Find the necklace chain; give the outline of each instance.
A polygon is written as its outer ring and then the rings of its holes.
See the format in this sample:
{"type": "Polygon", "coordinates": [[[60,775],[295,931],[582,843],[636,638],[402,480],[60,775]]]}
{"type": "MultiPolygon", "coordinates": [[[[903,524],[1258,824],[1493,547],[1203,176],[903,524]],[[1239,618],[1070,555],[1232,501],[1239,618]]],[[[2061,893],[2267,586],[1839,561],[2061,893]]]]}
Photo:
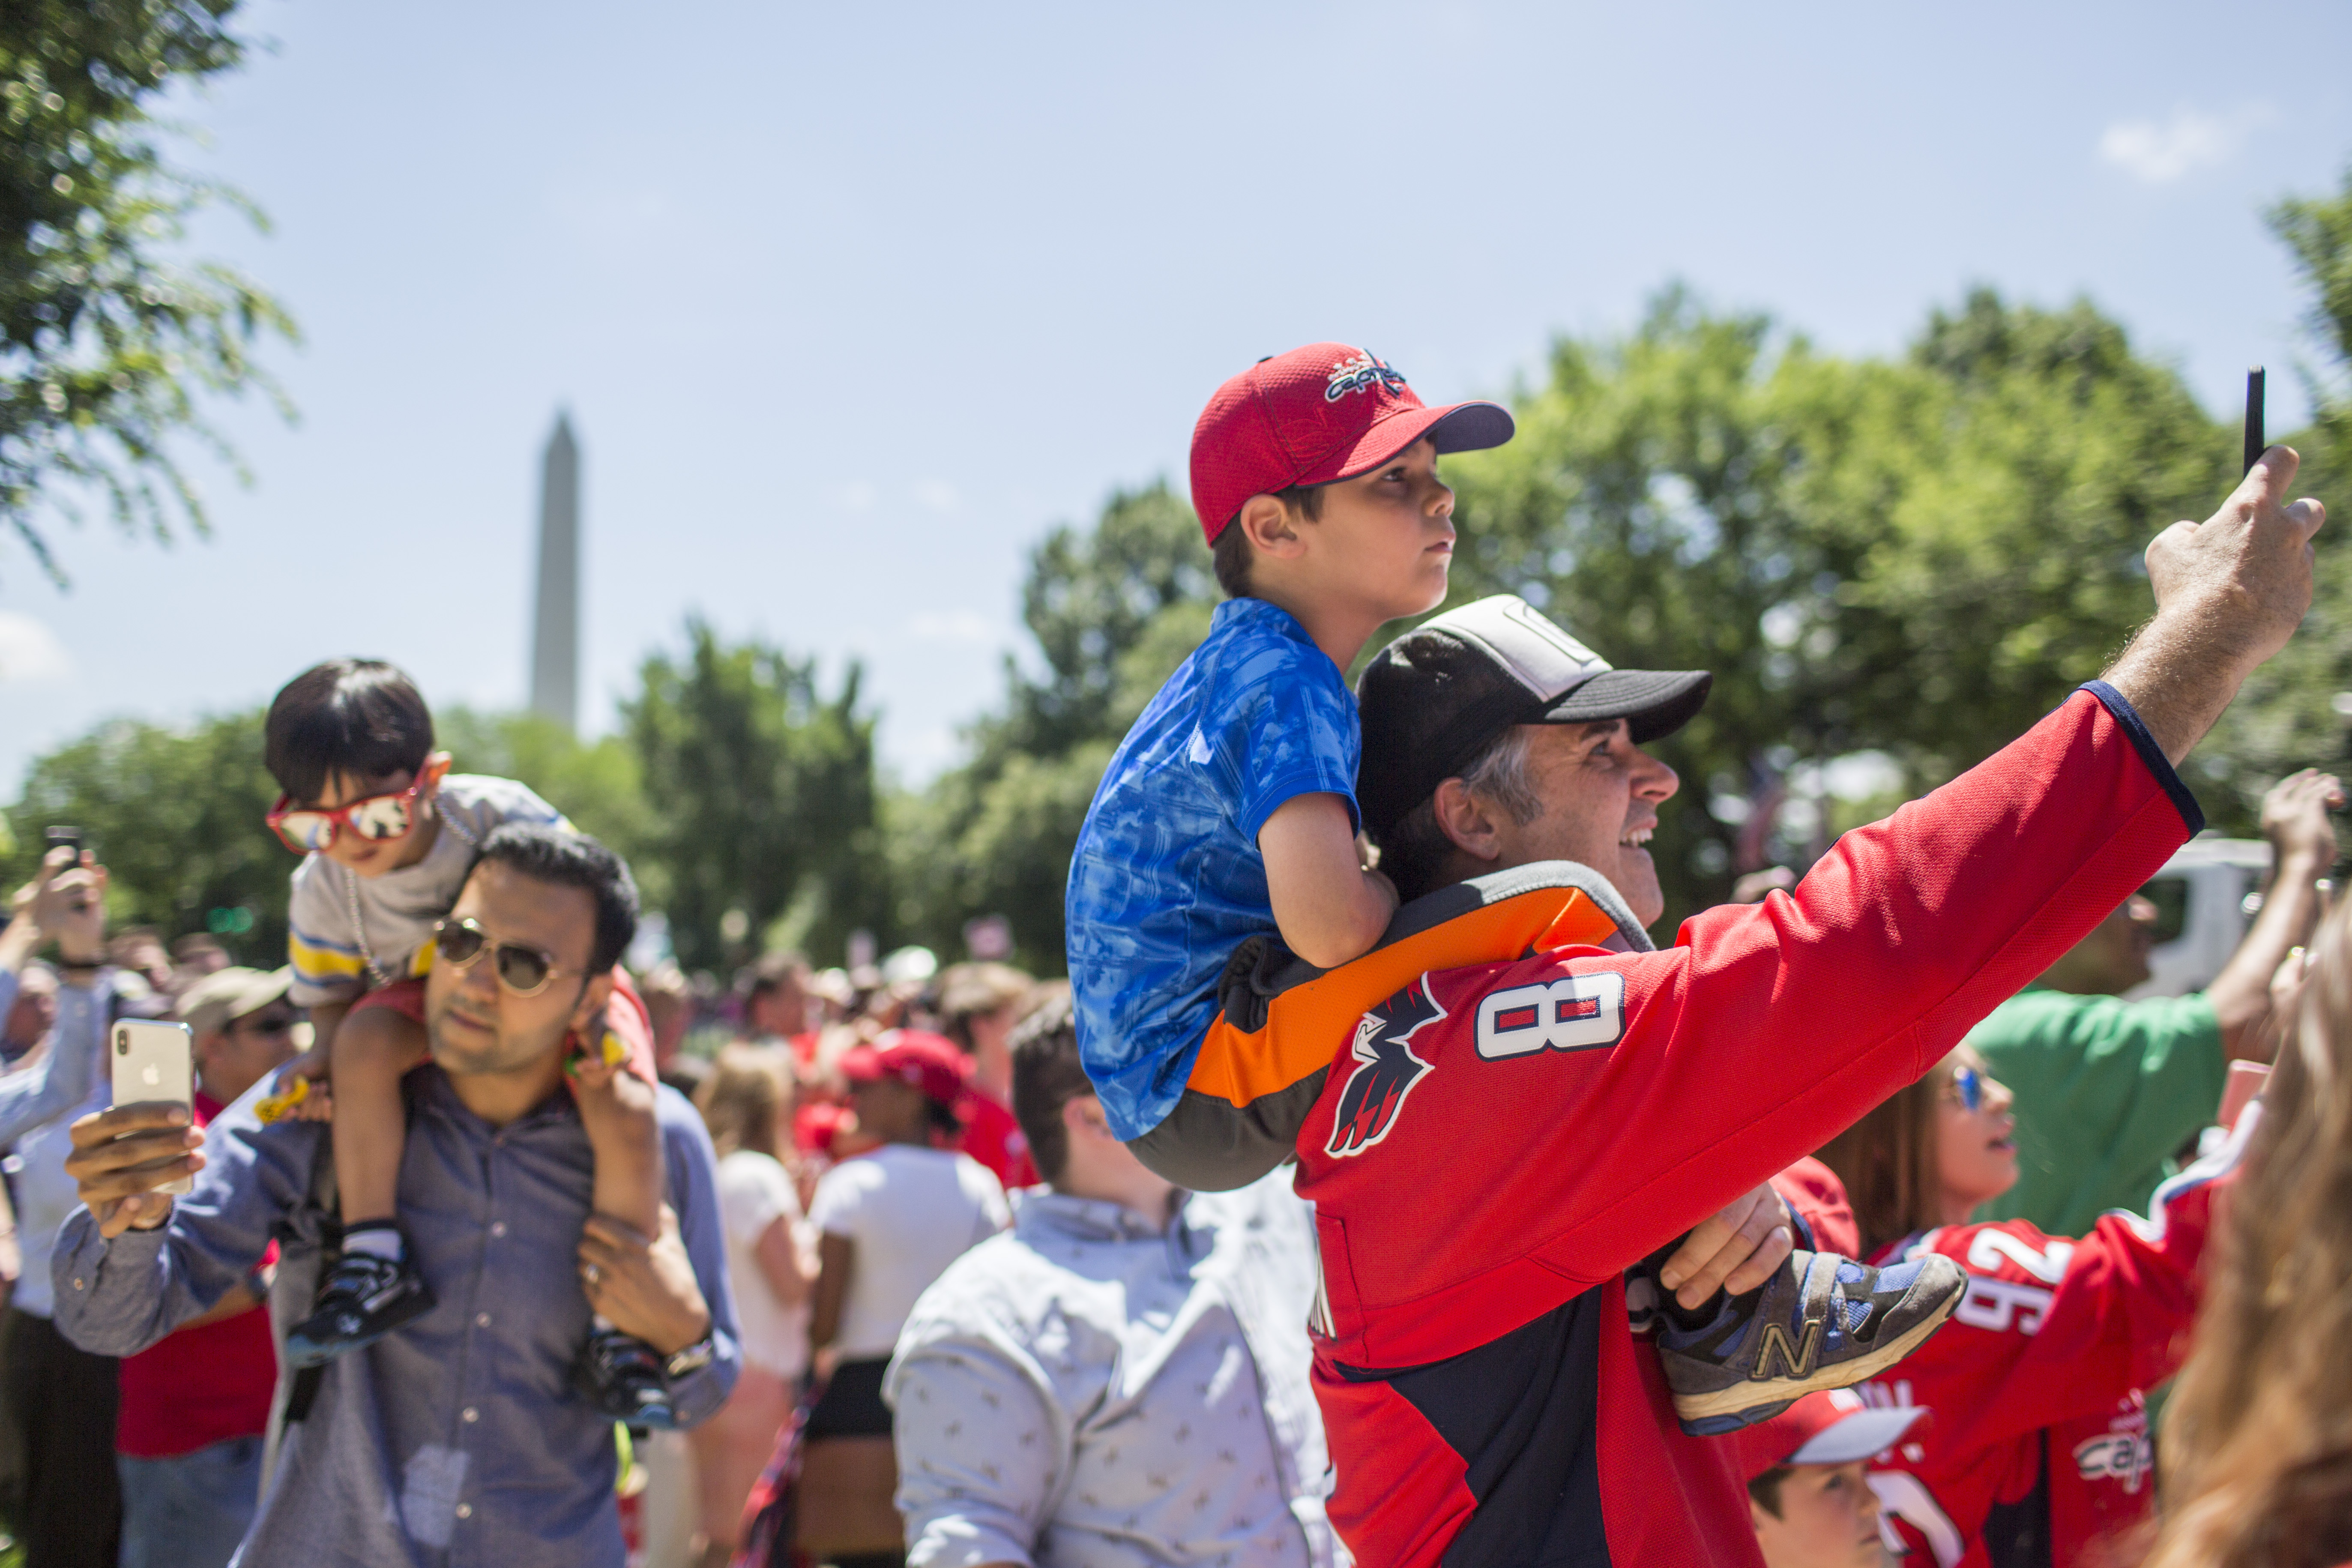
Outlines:
{"type": "MultiPolygon", "coordinates": [[[[366,935],[356,875],[349,867],[339,866],[342,878],[352,927],[373,988],[380,988],[391,983],[391,975],[379,961],[366,935]]],[[[442,824],[470,849],[479,849],[478,840],[448,811],[436,812],[442,824]]]]}

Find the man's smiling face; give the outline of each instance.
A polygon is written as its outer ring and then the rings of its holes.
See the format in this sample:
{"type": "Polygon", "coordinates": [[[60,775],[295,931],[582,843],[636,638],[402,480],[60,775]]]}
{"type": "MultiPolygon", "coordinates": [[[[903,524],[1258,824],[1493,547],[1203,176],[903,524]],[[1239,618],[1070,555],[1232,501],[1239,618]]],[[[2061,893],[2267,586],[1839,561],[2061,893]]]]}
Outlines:
{"type": "Polygon", "coordinates": [[[1644,926],[1660,919],[1665,906],[1654,863],[1646,846],[1658,823],[1658,806],[1676,792],[1680,783],[1674,770],[1632,743],[1625,720],[1528,726],[1528,779],[1544,809],[1525,825],[1496,813],[1502,867],[1561,858],[1584,864],[1606,877],[1644,926]]]}

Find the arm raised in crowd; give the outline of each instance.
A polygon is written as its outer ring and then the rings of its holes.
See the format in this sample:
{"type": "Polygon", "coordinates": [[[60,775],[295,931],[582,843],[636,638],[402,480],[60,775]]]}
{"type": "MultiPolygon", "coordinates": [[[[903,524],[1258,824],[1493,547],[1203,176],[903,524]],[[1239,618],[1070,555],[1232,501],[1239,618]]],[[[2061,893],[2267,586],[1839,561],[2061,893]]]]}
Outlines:
{"type": "Polygon", "coordinates": [[[0,932],[0,1016],[14,1005],[23,966],[45,942],[55,939],[68,976],[59,987],[58,1017],[39,1060],[30,1068],[0,1079],[0,1143],[11,1142],[80,1104],[91,1092],[98,1063],[103,1058],[108,989],[97,971],[104,957],[106,871],[90,858],[62,847],[49,851],[36,879],[16,893],[11,920],[0,932]]]}
{"type": "Polygon", "coordinates": [[[2260,913],[2231,960],[2205,992],[2221,1031],[2226,1055],[2233,1059],[2269,1060],[2274,1041],[2268,1028],[2271,982],[2292,949],[2307,943],[2322,912],[2317,880],[2327,874],[2338,854],[2330,811],[2345,805],[2343,786],[2336,777],[2308,768],[2280,782],[2263,798],[2261,825],[2273,851],[2273,872],[2260,913]]]}

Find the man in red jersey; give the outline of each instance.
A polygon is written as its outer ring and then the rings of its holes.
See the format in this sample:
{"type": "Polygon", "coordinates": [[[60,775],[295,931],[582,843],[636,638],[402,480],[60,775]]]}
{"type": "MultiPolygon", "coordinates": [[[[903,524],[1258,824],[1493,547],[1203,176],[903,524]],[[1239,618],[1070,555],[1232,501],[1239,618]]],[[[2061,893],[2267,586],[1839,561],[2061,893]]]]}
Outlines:
{"type": "MultiPolygon", "coordinates": [[[[1297,1150],[1300,1192],[1316,1203],[1327,1295],[1317,1322],[1317,1379],[1338,1473],[1330,1514],[1366,1568],[1537,1563],[1757,1563],[1748,1501],[1730,1446],[1681,1433],[1655,1357],[1635,1341],[1625,1272],[1936,1064],[1970,1025],[2071,946],[2202,824],[2174,769],[2254,669],[2284,644],[2309,604],[2316,501],[2284,502],[2296,458],[2274,447],[2208,522],[2168,528],[2147,551],[2158,613],[2113,666],[2009,748],[1887,821],[1845,836],[1791,893],[1696,915],[1664,952],[1643,931],[1664,907],[1644,843],[1676,779],[1633,743],[1624,720],[1546,721],[1602,664],[1564,636],[1525,637],[1533,612],[1490,600],[1437,618],[1382,651],[1360,686],[1365,743],[1359,797],[1387,868],[1409,898],[1387,949],[1423,951],[1439,927],[1525,930],[1505,963],[1460,958],[1407,976],[1341,1038],[1301,1121],[1286,1102],[1250,1107],[1257,1129],[1232,1151],[1234,1177],[1277,1142],[1297,1150]]],[[[1824,1328],[1811,1308],[1757,1327],[1796,1363],[1824,1328]]],[[[1330,978],[1381,963],[1379,948],[1330,978]]]]}

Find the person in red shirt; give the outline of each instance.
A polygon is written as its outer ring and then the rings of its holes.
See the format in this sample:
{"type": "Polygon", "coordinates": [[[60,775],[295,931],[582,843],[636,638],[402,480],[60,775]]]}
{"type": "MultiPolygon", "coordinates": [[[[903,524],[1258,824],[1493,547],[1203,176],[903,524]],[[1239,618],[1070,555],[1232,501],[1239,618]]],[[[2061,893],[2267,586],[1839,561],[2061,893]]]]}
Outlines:
{"type": "Polygon", "coordinates": [[[1924,1079],[1894,1097],[1823,1150],[1822,1161],[1840,1174],[1860,1222],[1864,1255],[1885,1262],[1935,1253],[1962,1263],[1969,1276],[1969,1294],[1942,1331],[1859,1393],[1874,1405],[1927,1405],[1936,1414],[1909,1442],[1882,1458],[1872,1484],[1906,1549],[1938,1568],[2048,1568],[2134,1557],[2154,1501],[2154,1457],[2145,1394],[2179,1367],[2198,1303],[2199,1270],[2218,1196],[2234,1168],[2242,1135],[2158,1188],[2147,1218],[2111,1212],[2082,1238],[2050,1237],[2024,1220],[1967,1224],[1970,1211],[2007,1191],[2018,1177],[2011,1095],[1963,1045],[1924,1079]]]}
{"type": "MultiPolygon", "coordinates": [[[[121,1568],[224,1568],[245,1535],[257,1508],[263,1446],[278,1371],[261,1279],[230,1289],[213,1309],[147,1350],[121,1361],[116,1445],[123,1500],[121,1568]]],[[[199,1128],[295,1056],[296,1012],[287,996],[291,972],[226,968],[205,976],[180,996],[175,1016],[191,1027],[197,1080],[193,1099],[194,1123],[199,1128]]]]}
{"type": "Polygon", "coordinates": [[[1014,1026],[1028,1013],[1037,983],[1022,972],[1001,963],[969,963],[950,966],[939,976],[937,1014],[941,1032],[963,1052],[970,1063],[965,1092],[956,1109],[965,1126],[961,1149],[996,1174],[1007,1192],[1041,1181],[1024,1134],[1011,1110],[1012,1063],[1008,1042],[1014,1026]]]}
{"type": "MultiPolygon", "coordinates": [[[[2287,642],[2310,603],[2317,502],[2284,503],[2295,457],[2273,447],[2210,521],[2168,528],[2147,550],[2158,613],[2112,667],[2008,748],[1886,821],[1845,835],[1791,892],[1693,916],[1670,951],[1654,952],[1643,929],[1664,908],[1644,843],[1676,781],[1633,742],[1626,721],[1551,721],[1580,677],[1531,683],[1509,658],[1449,636],[1444,616],[1382,650],[1359,686],[1365,741],[1358,798],[1409,905],[1381,948],[1335,971],[1232,975],[1223,1001],[1231,1029],[1278,1028],[1284,1038],[1248,1058],[1303,1063],[1322,1027],[1321,1058],[1297,1075],[1219,1080],[1198,1068],[1171,1121],[1222,1102],[1227,1149],[1187,1185],[1234,1185],[1296,1152],[1300,1193],[1316,1204],[1325,1294],[1314,1323],[1317,1385],[1338,1473],[1329,1514],[1364,1568],[1520,1563],[1756,1564],[1757,1541],[1731,1446],[1681,1432],[1656,1355],[1635,1340],[1625,1275],[1726,1203],[1830,1139],[1944,1058],[1969,1026],[2070,947],[2203,824],[2175,769],[2252,671],[2287,642]],[[1469,783],[1506,752],[1516,789],[1469,783]],[[1392,840],[1426,847],[1414,877],[1388,855],[1392,840]]],[[[1801,1364],[1830,1325],[1808,1308],[1804,1321],[1759,1323],[1785,1339],[1776,1360],[1801,1364]]]]}

